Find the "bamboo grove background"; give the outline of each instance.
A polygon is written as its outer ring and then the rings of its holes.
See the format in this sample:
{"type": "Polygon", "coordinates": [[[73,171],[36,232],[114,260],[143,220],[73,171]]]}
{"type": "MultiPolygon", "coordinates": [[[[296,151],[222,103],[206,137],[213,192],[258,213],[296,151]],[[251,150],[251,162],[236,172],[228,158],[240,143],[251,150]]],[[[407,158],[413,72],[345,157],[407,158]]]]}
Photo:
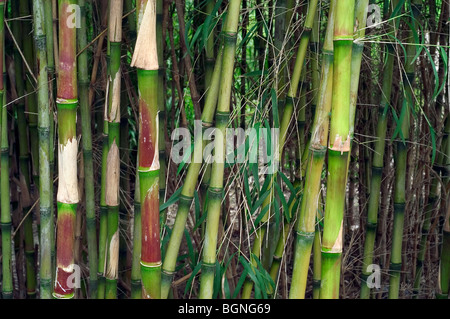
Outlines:
{"type": "MultiPolygon", "coordinates": [[[[139,298],[279,298],[392,298],[448,298],[450,279],[449,112],[450,89],[448,56],[450,3],[445,0],[124,0],[0,0],[1,95],[1,289],[3,298],[139,298]],[[194,131],[194,120],[202,120],[202,131],[212,127],[225,133],[226,128],[280,128],[279,141],[267,141],[280,147],[280,171],[272,174],[248,160],[249,140],[245,143],[246,160],[234,163],[175,163],[171,155],[177,142],[170,137],[177,127],[194,131]],[[68,286],[77,270],[79,265],[80,287],[68,286]],[[378,283],[371,289],[366,283],[378,283]]],[[[226,157],[224,136],[209,137],[216,159],[226,157]]],[[[192,139],[192,152],[205,150],[207,141],[192,139]]]]}

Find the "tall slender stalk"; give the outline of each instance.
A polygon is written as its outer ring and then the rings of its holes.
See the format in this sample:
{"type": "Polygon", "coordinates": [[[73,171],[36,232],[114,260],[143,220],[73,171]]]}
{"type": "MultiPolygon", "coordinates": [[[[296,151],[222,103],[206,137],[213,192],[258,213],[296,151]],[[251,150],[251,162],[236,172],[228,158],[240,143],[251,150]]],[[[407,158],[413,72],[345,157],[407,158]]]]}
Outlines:
{"type": "Polygon", "coordinates": [[[161,295],[161,262],[159,204],[159,177],[160,171],[158,138],[159,140],[157,91],[158,87],[158,62],[156,32],[156,0],[143,1],[139,7],[137,16],[143,18],[138,24],[138,33],[135,50],[131,65],[137,67],[139,94],[139,132],[138,159],[139,165],[138,169],[141,205],[141,227],[142,231],[141,264],[142,296],[147,299],[159,299],[161,295]]]}
{"type": "Polygon", "coordinates": [[[228,125],[230,110],[231,92],[233,80],[234,62],[236,50],[237,30],[238,26],[241,0],[230,0],[227,11],[227,17],[226,22],[222,31],[224,44],[222,62],[221,78],[216,115],[216,122],[214,146],[214,161],[211,168],[211,174],[208,192],[207,214],[202,263],[202,271],[200,279],[200,299],[211,299],[213,295],[214,279],[215,275],[218,232],[223,195],[225,155],[226,129],[228,125]]]}
{"type": "MultiPolygon", "coordinates": [[[[313,0],[308,3],[307,13],[303,31],[301,36],[290,84],[286,99],[282,117],[280,123],[279,147],[278,154],[283,154],[284,145],[294,110],[294,100],[296,97],[299,83],[311,34],[311,30],[316,12],[318,0],[313,0]]],[[[276,180],[276,174],[272,174],[269,186],[271,192],[263,202],[261,210],[266,212],[262,218],[260,224],[255,234],[255,238],[251,252],[251,263],[253,267],[256,267],[256,262],[255,258],[260,258],[260,253],[264,243],[264,239],[271,210],[266,208],[272,203],[273,193],[273,184],[276,180]]],[[[248,277],[243,285],[242,296],[243,299],[249,299],[253,288],[253,283],[248,277]]]]}
{"type": "MultiPolygon", "coordinates": [[[[17,91],[19,96],[26,96],[24,100],[19,101],[17,107],[17,112],[19,131],[19,156],[21,179],[26,189],[22,193],[22,206],[24,215],[29,212],[31,205],[31,191],[30,166],[36,187],[38,183],[38,145],[37,122],[37,114],[36,95],[33,93],[34,89],[33,84],[34,74],[29,72],[34,70],[33,42],[32,38],[31,25],[28,20],[19,24],[13,23],[14,33],[18,37],[17,44],[23,47],[23,55],[14,54],[18,59],[16,63],[16,74],[20,81],[25,74],[25,81],[21,83],[17,83],[17,91]],[[28,117],[28,124],[26,119],[25,104],[26,101],[28,117]],[[24,73],[23,65],[19,66],[22,63],[27,66],[24,73]],[[29,146],[31,150],[31,156],[30,158],[29,146]]],[[[36,282],[34,250],[32,222],[32,215],[30,214],[24,219],[24,230],[27,294],[29,298],[34,298],[36,294],[36,282]]],[[[29,3],[24,1],[15,1],[12,8],[15,15],[26,16],[30,16],[29,3]]]]}
{"type": "Polygon", "coordinates": [[[0,116],[1,130],[0,134],[1,138],[1,172],[0,170],[1,185],[0,194],[1,210],[0,223],[2,235],[1,239],[2,243],[2,295],[3,299],[12,299],[13,295],[12,253],[11,249],[12,245],[11,228],[10,195],[9,162],[8,124],[7,117],[7,107],[5,103],[6,99],[5,84],[5,69],[4,60],[5,56],[4,25],[5,1],[3,0],[0,3],[0,87],[0,96],[1,114],[0,116]]]}
{"type": "MultiPolygon", "coordinates": [[[[134,213],[133,236],[132,265],[131,274],[131,299],[141,299],[142,295],[142,287],[140,267],[140,262],[142,239],[141,218],[140,191],[139,180],[139,176],[140,175],[136,174],[136,178],[134,200],[134,213]]],[[[138,163],[137,168],[138,170],[139,165],[138,163]]]]}
{"type": "MultiPolygon", "coordinates": [[[[89,286],[90,298],[97,299],[97,276],[98,266],[97,243],[95,205],[95,199],[93,161],[92,142],[91,119],[91,109],[89,103],[89,86],[90,82],[88,72],[88,55],[86,50],[79,54],[78,59],[78,77],[79,95],[81,118],[83,157],[84,171],[85,176],[84,178],[86,214],[86,219],[89,267],[89,286]]],[[[77,38],[78,46],[78,50],[82,50],[87,44],[87,35],[86,16],[82,14],[77,38]]],[[[82,12],[85,12],[86,0],[79,0],[79,4],[82,12]]]]}
{"type": "Polygon", "coordinates": [[[333,85],[333,40],[334,24],[336,5],[336,0],[330,3],[327,29],[323,49],[321,81],[317,95],[317,106],[313,125],[311,141],[309,145],[309,154],[306,166],[306,175],[304,188],[296,231],[296,241],[292,281],[290,291],[289,298],[294,299],[305,297],[306,286],[312,248],[315,236],[317,212],[319,208],[320,190],[322,171],[325,158],[328,140],[329,116],[331,108],[333,85]]]}
{"type": "MultiPolygon", "coordinates": [[[[33,45],[32,34],[32,25],[31,21],[26,21],[22,24],[23,40],[23,53],[26,61],[30,69],[27,68],[27,78],[25,82],[26,91],[29,95],[26,97],[28,110],[30,136],[31,164],[33,181],[37,186],[39,178],[38,175],[38,157],[39,159],[38,151],[37,112],[38,114],[37,105],[37,100],[36,95],[34,92],[34,76],[31,72],[35,72],[35,63],[34,59],[35,55],[35,49],[33,45]]],[[[20,0],[19,12],[21,16],[29,16],[31,13],[29,1],[20,0]]],[[[34,256],[31,255],[30,249],[28,252],[27,261],[29,264],[26,274],[36,276],[30,268],[32,262],[31,257],[34,261],[34,256]]],[[[30,244],[30,239],[25,238],[26,244],[31,249],[32,244],[30,244]]],[[[27,221],[28,225],[24,225],[27,229],[31,229],[29,225],[31,221],[27,221]]],[[[28,289],[33,289],[33,287],[29,285],[28,289]]]]}
{"type": "MultiPolygon", "coordinates": [[[[165,299],[168,297],[174,274],[177,258],[187,219],[193,199],[195,189],[202,164],[203,153],[206,143],[201,137],[194,141],[194,146],[193,155],[187,170],[187,174],[181,191],[178,209],[170,238],[167,247],[162,269],[161,297],[165,299]]],[[[219,84],[221,79],[222,61],[223,49],[220,49],[216,61],[210,87],[207,93],[206,99],[201,118],[202,124],[202,129],[204,130],[212,126],[213,119],[217,103],[219,91],[219,84]]]]}
{"type": "Polygon", "coordinates": [[[345,207],[345,195],[349,155],[351,147],[350,128],[350,107],[351,69],[355,0],[341,0],[336,3],[336,10],[333,40],[334,45],[333,78],[333,92],[332,96],[330,130],[328,145],[328,164],[327,195],[325,209],[322,248],[322,283],[320,294],[320,299],[338,299],[339,295],[341,259],[343,246],[343,218],[345,207]]]}
{"type": "Polygon", "coordinates": [[[39,155],[39,180],[40,206],[40,237],[41,241],[40,250],[40,295],[41,299],[50,299],[52,290],[51,286],[52,274],[51,249],[52,243],[52,229],[53,217],[51,213],[52,197],[50,184],[51,184],[49,153],[50,153],[50,108],[48,87],[47,58],[47,49],[46,45],[44,4],[42,0],[33,0],[34,33],[35,43],[37,57],[37,64],[39,68],[37,76],[38,83],[38,92],[37,96],[38,108],[39,155]]]}
{"type": "MultiPolygon", "coordinates": [[[[436,294],[436,299],[448,299],[450,288],[450,208],[450,197],[447,192],[447,198],[441,201],[445,204],[443,208],[445,214],[442,232],[442,241],[440,255],[441,257],[439,265],[439,275],[438,288],[436,294]]],[[[449,175],[450,153],[450,117],[448,113],[445,123],[444,134],[441,144],[445,145],[445,153],[443,161],[445,174],[443,174],[445,184],[448,188],[449,175]]]]}
{"type": "Polygon", "coordinates": [[[120,134],[120,101],[121,79],[120,63],[121,57],[122,25],[123,0],[112,0],[109,5],[109,30],[108,37],[110,48],[110,57],[108,101],[108,149],[106,175],[106,195],[105,202],[108,207],[107,228],[106,274],[105,298],[109,299],[113,299],[117,298],[117,286],[119,263],[119,200],[120,166],[119,144],[120,134]]]}
{"type": "MultiPolygon", "coordinates": [[[[45,32],[47,48],[47,62],[48,86],[50,119],[49,134],[49,150],[50,182],[50,194],[55,194],[54,193],[54,173],[55,167],[54,163],[55,129],[54,113],[55,103],[55,71],[54,43],[53,34],[53,20],[52,18],[53,14],[52,1],[48,0],[44,2],[44,14],[45,32]]],[[[50,207],[52,220],[50,224],[51,244],[51,262],[52,276],[51,280],[53,281],[54,277],[56,253],[55,237],[54,208],[55,208],[53,195],[50,197],[51,203],[50,207]]]]}
{"type": "MultiPolygon", "coordinates": [[[[401,135],[397,136],[396,146],[396,150],[394,154],[394,160],[396,167],[395,172],[394,197],[394,215],[390,267],[390,276],[389,299],[398,299],[399,295],[400,282],[402,262],[402,248],[405,212],[406,200],[406,179],[407,155],[408,147],[407,142],[409,138],[410,120],[410,112],[412,112],[414,107],[414,97],[413,88],[415,64],[413,63],[416,49],[414,45],[411,44],[406,46],[406,63],[402,77],[403,81],[403,95],[400,118],[402,119],[399,131],[401,135]]],[[[417,30],[415,27],[417,23],[416,19],[420,13],[419,5],[419,0],[408,0],[408,5],[411,9],[411,25],[413,29],[408,31],[407,43],[414,43],[413,30],[417,30]]]]}
{"type": "Polygon", "coordinates": [[[53,294],[55,298],[74,298],[74,288],[69,279],[74,270],[74,235],[76,220],[76,212],[79,199],[78,193],[77,168],[76,110],[78,104],[77,93],[76,42],[76,28],[69,22],[72,21],[70,6],[77,5],[77,0],[60,0],[58,4],[59,14],[59,69],[57,92],[58,124],[58,181],[57,204],[58,211],[57,222],[57,253],[56,257],[57,267],[53,294]]]}
{"type": "MultiPolygon", "coordinates": [[[[380,105],[378,109],[378,119],[376,131],[377,137],[375,143],[372,164],[372,170],[370,186],[370,192],[367,217],[366,232],[364,247],[362,271],[361,278],[362,282],[360,296],[361,299],[368,299],[370,295],[370,289],[367,284],[367,279],[370,274],[368,267],[371,263],[372,265],[376,232],[378,221],[378,215],[380,195],[382,174],[385,149],[385,142],[387,127],[387,116],[389,108],[391,96],[393,77],[394,57],[394,45],[387,44],[386,61],[384,68],[382,88],[380,105]]],[[[391,7],[394,8],[397,6],[398,0],[392,0],[391,7]]],[[[395,19],[391,23],[391,30],[395,32],[395,19]]]]}
{"type": "MultiPolygon", "coordinates": [[[[108,207],[106,201],[106,194],[107,160],[109,149],[108,126],[108,96],[109,80],[107,84],[103,117],[103,122],[101,122],[102,132],[101,136],[102,138],[102,147],[100,193],[100,199],[99,203],[100,205],[99,228],[98,240],[99,246],[98,250],[99,254],[98,265],[98,288],[97,293],[98,299],[105,299],[106,279],[105,275],[106,273],[107,260],[108,228],[107,224],[108,216],[108,207]]],[[[104,23],[108,22],[109,14],[109,1],[107,2],[102,2],[104,15],[104,23]]],[[[107,47],[107,77],[109,77],[109,68],[110,46],[108,40],[107,47]]],[[[103,43],[103,38],[98,42],[103,43]]]]}

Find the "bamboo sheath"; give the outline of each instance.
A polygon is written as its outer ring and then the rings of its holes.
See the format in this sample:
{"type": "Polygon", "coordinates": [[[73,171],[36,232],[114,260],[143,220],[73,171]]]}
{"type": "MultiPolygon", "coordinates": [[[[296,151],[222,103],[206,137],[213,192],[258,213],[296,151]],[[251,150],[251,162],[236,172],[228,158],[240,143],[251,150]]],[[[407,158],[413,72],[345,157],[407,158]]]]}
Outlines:
{"type": "Polygon", "coordinates": [[[139,98],[139,134],[138,159],[139,165],[138,169],[141,206],[141,229],[142,233],[141,264],[142,296],[147,299],[159,299],[161,295],[161,263],[159,201],[159,179],[160,173],[158,137],[159,133],[158,108],[158,65],[156,31],[156,1],[140,1],[137,12],[138,32],[135,51],[130,65],[137,67],[139,98]]]}
{"type": "Polygon", "coordinates": [[[120,64],[122,33],[122,24],[123,0],[114,0],[109,2],[109,19],[108,38],[110,49],[110,60],[109,73],[107,121],[108,121],[108,147],[106,175],[105,203],[108,207],[107,226],[106,274],[105,298],[109,299],[113,299],[117,298],[117,286],[119,262],[119,200],[120,166],[119,141],[120,141],[120,121],[121,117],[120,110],[121,70],[120,64]]]}

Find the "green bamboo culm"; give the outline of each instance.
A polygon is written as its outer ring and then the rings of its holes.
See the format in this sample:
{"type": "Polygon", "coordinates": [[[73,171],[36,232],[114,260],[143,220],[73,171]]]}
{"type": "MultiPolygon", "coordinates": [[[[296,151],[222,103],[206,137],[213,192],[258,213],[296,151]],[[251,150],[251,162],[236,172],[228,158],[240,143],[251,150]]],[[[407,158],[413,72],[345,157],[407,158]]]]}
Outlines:
{"type": "MultiPolygon", "coordinates": [[[[32,31],[32,25],[31,21],[25,21],[22,23],[23,43],[23,54],[28,66],[26,69],[27,79],[25,82],[26,93],[29,94],[26,98],[28,110],[28,117],[29,123],[28,123],[30,134],[29,133],[31,156],[31,170],[34,184],[37,186],[39,180],[38,173],[38,140],[37,123],[38,121],[37,116],[38,112],[37,107],[37,98],[34,87],[36,83],[34,81],[34,76],[33,74],[35,70],[35,51],[33,46],[32,31]]],[[[19,12],[21,17],[31,15],[30,2],[23,0],[19,0],[19,12]]],[[[35,259],[28,250],[28,263],[32,263],[31,258],[35,259]]],[[[26,244],[31,248],[30,239],[25,238],[26,244]]],[[[28,289],[34,288],[30,284],[36,284],[27,281],[28,289]]],[[[32,275],[31,271],[28,267],[27,275],[32,275]]],[[[29,289],[29,293],[33,292],[29,289]]],[[[30,226],[24,225],[26,227],[30,226]]]]}
{"type": "MultiPolygon", "coordinates": [[[[105,102],[104,109],[102,127],[102,132],[101,136],[102,140],[101,176],[100,185],[100,199],[99,201],[100,209],[98,239],[98,282],[97,295],[98,299],[104,299],[106,292],[106,273],[107,261],[108,239],[108,206],[106,202],[107,178],[109,144],[108,105],[109,99],[108,94],[110,81],[108,79],[106,86],[105,102]]],[[[110,42],[108,39],[107,46],[106,58],[107,64],[107,80],[110,76],[110,42]]],[[[106,17],[109,16],[109,9],[110,3],[108,0],[107,7],[107,12],[106,17]]]]}
{"type": "MultiPolygon", "coordinates": [[[[163,263],[162,270],[161,296],[162,300],[168,298],[174,274],[179,250],[184,233],[187,218],[193,199],[194,193],[202,164],[203,158],[203,153],[206,143],[201,137],[194,141],[194,148],[192,158],[187,170],[187,172],[180,196],[179,204],[173,228],[167,247],[163,263]]],[[[213,74],[209,90],[207,92],[205,103],[202,113],[201,124],[204,131],[211,127],[218,101],[219,87],[221,77],[223,49],[220,45],[220,49],[217,56],[213,74]]]]}
{"type": "MultiPolygon", "coordinates": [[[[135,191],[134,198],[133,239],[132,259],[131,278],[131,299],[142,299],[142,287],[140,271],[140,261],[142,240],[141,233],[141,218],[140,195],[139,176],[140,175],[136,174],[135,191]]],[[[137,164],[136,170],[138,170],[139,164],[137,164]]]]}
{"type": "Polygon", "coordinates": [[[345,207],[345,195],[349,155],[351,149],[350,136],[350,104],[351,70],[355,0],[341,0],[336,3],[336,8],[333,41],[334,45],[333,76],[333,90],[331,106],[330,134],[328,144],[328,162],[327,193],[324,218],[324,224],[322,246],[322,265],[320,299],[339,299],[339,294],[341,263],[343,244],[343,219],[345,207]]]}
{"type": "Polygon", "coordinates": [[[216,115],[216,122],[214,146],[214,161],[211,167],[211,173],[208,190],[208,195],[206,225],[202,261],[202,270],[200,280],[200,299],[209,299],[213,298],[215,272],[216,266],[216,257],[219,225],[223,194],[225,155],[226,129],[228,125],[230,110],[231,92],[233,80],[234,62],[236,51],[237,31],[239,19],[241,0],[230,0],[227,11],[227,18],[222,33],[224,46],[223,51],[221,76],[216,115]]]}
{"type": "MultiPolygon", "coordinates": [[[[278,154],[283,154],[284,146],[286,138],[294,110],[294,100],[296,100],[298,87],[300,83],[300,80],[310,38],[314,19],[316,15],[318,0],[313,0],[308,3],[307,13],[305,19],[304,28],[300,40],[299,46],[297,50],[296,58],[284,107],[282,117],[280,121],[280,129],[278,154]]],[[[261,211],[265,211],[264,215],[261,220],[258,228],[255,233],[255,238],[251,252],[251,263],[252,267],[256,268],[257,262],[256,257],[258,260],[265,241],[264,240],[269,220],[273,195],[273,184],[276,180],[276,174],[271,174],[269,186],[270,193],[262,203],[261,211]]],[[[250,299],[253,287],[253,281],[248,277],[246,279],[242,289],[242,299],[250,299]]]]}
{"type": "Polygon", "coordinates": [[[146,299],[161,299],[161,263],[159,199],[159,184],[160,168],[159,155],[158,84],[158,71],[159,67],[157,49],[156,22],[156,0],[140,1],[138,8],[138,32],[135,51],[130,65],[137,68],[139,96],[139,122],[138,167],[141,209],[141,273],[142,297],[146,299]]]}
{"type": "Polygon", "coordinates": [[[331,109],[333,86],[333,41],[334,23],[336,8],[336,0],[333,0],[330,4],[327,29],[323,48],[323,52],[321,76],[321,80],[317,94],[317,105],[312,131],[311,141],[309,144],[309,153],[306,168],[306,173],[304,189],[301,203],[299,217],[296,226],[296,236],[293,273],[291,286],[289,294],[289,298],[294,299],[303,299],[305,295],[311,253],[314,241],[316,229],[316,218],[319,207],[321,177],[326,153],[328,140],[329,114],[331,109]]]}
{"type": "Polygon", "coordinates": [[[39,143],[39,174],[40,214],[40,299],[52,299],[52,261],[51,257],[52,247],[52,230],[53,218],[52,213],[53,197],[51,192],[51,186],[52,182],[50,174],[50,120],[51,122],[50,113],[49,92],[47,66],[47,53],[45,27],[44,0],[33,0],[33,7],[34,31],[35,46],[39,68],[37,76],[37,82],[38,121],[39,143]]]}
{"type": "Polygon", "coordinates": [[[92,143],[91,118],[91,109],[89,103],[89,88],[90,82],[88,72],[88,54],[86,50],[82,50],[87,46],[87,31],[85,9],[86,11],[86,0],[79,0],[80,11],[84,14],[81,14],[80,28],[78,32],[77,40],[79,53],[78,58],[78,76],[79,96],[81,119],[82,138],[84,173],[85,175],[84,184],[85,190],[86,220],[89,268],[89,295],[91,299],[96,299],[97,295],[98,275],[97,276],[98,266],[97,237],[96,228],[95,202],[95,198],[92,143]]]}
{"type": "MultiPolygon", "coordinates": [[[[406,42],[411,44],[406,46],[406,59],[404,71],[402,75],[403,87],[403,96],[399,118],[402,119],[397,130],[398,134],[395,144],[396,148],[394,152],[395,171],[394,194],[394,214],[392,244],[391,250],[390,269],[389,299],[398,299],[399,295],[402,261],[402,247],[406,199],[405,189],[406,187],[406,179],[407,157],[410,122],[410,114],[414,108],[414,101],[413,84],[415,76],[415,65],[414,60],[416,48],[412,43],[414,42],[414,36],[412,30],[408,30],[408,34],[406,42]]],[[[417,30],[417,19],[420,13],[420,0],[407,0],[408,11],[410,9],[410,23],[413,30],[417,30]]]]}
{"type": "Polygon", "coordinates": [[[5,87],[5,67],[4,60],[5,56],[4,25],[5,1],[3,0],[0,3],[0,72],[1,76],[0,81],[0,95],[1,111],[0,117],[1,129],[0,133],[1,149],[1,163],[0,179],[1,187],[0,192],[1,210],[0,223],[2,235],[1,237],[2,245],[2,299],[13,299],[13,284],[12,261],[12,243],[11,224],[10,197],[9,160],[8,126],[5,87]]]}
{"type": "MultiPolygon", "coordinates": [[[[54,48],[53,29],[53,7],[51,1],[44,1],[44,14],[45,32],[47,48],[47,61],[48,87],[50,116],[49,139],[50,142],[49,151],[50,180],[52,181],[50,184],[50,194],[54,194],[54,185],[53,180],[55,167],[54,163],[55,129],[54,113],[55,103],[55,66],[54,48]]],[[[56,260],[55,229],[55,222],[50,223],[51,245],[51,256],[52,282],[54,279],[56,260]]],[[[51,198],[51,215],[54,220],[55,208],[53,196],[51,198]]]]}
{"type": "Polygon", "coordinates": [[[58,133],[58,182],[57,203],[56,268],[56,276],[54,286],[53,296],[58,299],[74,298],[74,288],[70,278],[74,271],[74,245],[77,205],[79,201],[77,170],[77,152],[78,148],[76,134],[76,121],[78,101],[76,45],[76,26],[71,17],[72,8],[78,3],[74,0],[58,0],[59,18],[59,69],[57,89],[58,133]]]}
{"type": "MultiPolygon", "coordinates": [[[[436,293],[436,299],[448,299],[449,294],[450,290],[450,232],[450,210],[447,210],[443,227],[442,235],[441,258],[439,266],[439,276],[438,289],[436,293]]],[[[448,208],[449,203],[449,199],[447,198],[446,200],[448,208]]]]}
{"type": "MultiPolygon", "coordinates": [[[[387,117],[390,104],[393,76],[394,61],[395,57],[394,52],[394,46],[387,43],[386,50],[386,62],[384,66],[381,99],[378,111],[378,119],[376,131],[377,136],[375,141],[373,158],[372,163],[372,169],[366,229],[366,235],[364,245],[363,261],[361,279],[362,280],[360,295],[361,300],[370,298],[370,290],[367,281],[371,273],[369,266],[373,263],[375,239],[378,220],[378,215],[383,165],[385,149],[385,143],[388,119],[387,117]]],[[[396,24],[398,20],[392,20],[390,26],[391,31],[395,32],[396,24]]],[[[389,3],[391,8],[396,8],[398,0],[393,0],[389,3]]]]}
{"type": "Polygon", "coordinates": [[[114,0],[109,2],[109,17],[108,40],[110,48],[110,57],[109,72],[107,120],[108,128],[108,147],[106,177],[105,202],[108,208],[107,219],[107,236],[105,284],[105,299],[117,299],[117,287],[119,264],[119,196],[120,174],[120,156],[119,151],[120,129],[120,118],[121,120],[120,107],[121,73],[120,68],[121,55],[122,27],[123,0],[114,0]]]}
{"type": "MultiPolygon", "coordinates": [[[[19,96],[27,96],[23,99],[20,99],[17,105],[17,115],[18,123],[20,179],[24,189],[22,193],[22,212],[24,216],[29,212],[32,205],[31,200],[31,190],[30,167],[32,172],[34,184],[38,187],[38,153],[37,110],[36,95],[34,92],[34,63],[33,44],[31,24],[29,21],[13,22],[13,30],[15,35],[20,34],[17,39],[18,45],[22,45],[23,56],[15,52],[14,54],[18,59],[15,63],[16,74],[20,80],[25,76],[23,83],[16,83],[19,96]],[[27,107],[27,113],[25,111],[25,103],[27,107]],[[30,143],[31,157],[29,150],[30,143]],[[26,115],[28,113],[28,123],[26,115]],[[26,60],[26,64],[22,61],[26,60]]],[[[35,255],[33,237],[33,221],[32,212],[24,219],[24,236],[26,272],[27,298],[36,298],[36,282],[35,255]]],[[[26,1],[14,1],[12,5],[14,16],[30,16],[29,3],[26,1]]]]}
{"type": "MultiPolygon", "coordinates": [[[[449,200],[450,200],[449,196],[447,195],[444,208],[446,211],[443,224],[442,233],[442,243],[440,249],[440,255],[441,257],[439,265],[439,275],[438,288],[436,292],[436,299],[448,299],[450,288],[450,211],[448,208],[450,204],[449,200]]],[[[450,162],[450,117],[448,113],[445,123],[444,135],[442,139],[443,148],[445,147],[444,159],[442,160],[443,164],[443,175],[446,188],[449,184],[450,162]]]]}

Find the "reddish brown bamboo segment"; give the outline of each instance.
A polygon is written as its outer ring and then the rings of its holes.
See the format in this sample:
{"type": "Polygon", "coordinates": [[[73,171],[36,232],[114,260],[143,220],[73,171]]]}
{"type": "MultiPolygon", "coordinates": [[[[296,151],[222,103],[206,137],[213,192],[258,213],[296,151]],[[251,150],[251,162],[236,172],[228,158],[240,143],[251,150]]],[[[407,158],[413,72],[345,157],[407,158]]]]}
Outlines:
{"type": "MultiPolygon", "coordinates": [[[[146,264],[161,263],[161,251],[159,246],[160,238],[159,214],[153,213],[159,211],[159,192],[158,183],[154,183],[152,187],[148,191],[146,196],[141,204],[142,242],[141,261],[146,264]]],[[[156,175],[155,178],[159,178],[156,175]]]]}
{"type": "Polygon", "coordinates": [[[73,15],[72,4],[65,1],[59,3],[62,7],[59,10],[59,19],[60,29],[62,28],[66,30],[66,32],[59,32],[59,39],[60,43],[59,48],[59,67],[58,80],[57,95],[59,99],[63,99],[72,100],[78,96],[77,87],[76,49],[76,27],[68,24],[73,24],[73,15]],[[60,84],[64,82],[64,86],[60,84]]]}
{"type": "Polygon", "coordinates": [[[57,224],[57,254],[58,258],[57,262],[56,279],[54,289],[54,293],[59,296],[64,297],[70,296],[74,292],[74,287],[69,277],[73,274],[74,258],[73,256],[74,244],[75,224],[76,220],[73,211],[70,211],[72,205],[58,204],[59,210],[57,224]],[[67,238],[67,235],[71,236],[73,238],[67,238]]]}

